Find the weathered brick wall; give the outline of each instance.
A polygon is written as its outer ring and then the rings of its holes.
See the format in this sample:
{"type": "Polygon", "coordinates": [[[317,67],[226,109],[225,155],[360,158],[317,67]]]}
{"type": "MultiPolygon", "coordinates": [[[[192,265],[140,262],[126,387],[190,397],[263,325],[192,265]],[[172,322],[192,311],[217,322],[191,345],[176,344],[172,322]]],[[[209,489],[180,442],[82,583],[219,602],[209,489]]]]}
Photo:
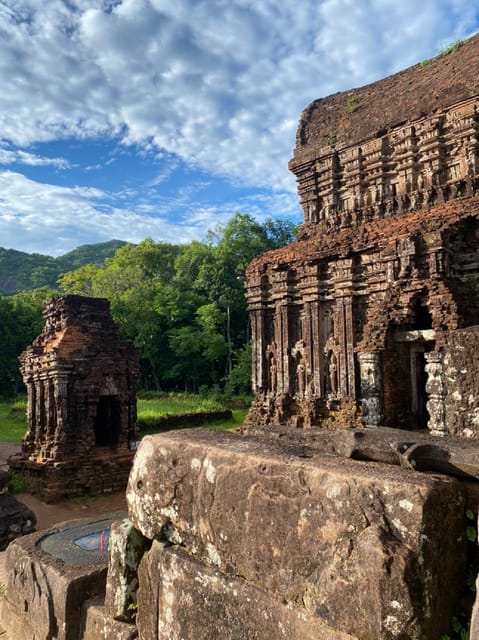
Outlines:
{"type": "Polygon", "coordinates": [[[253,337],[253,388],[256,395],[247,424],[284,422],[294,426],[356,424],[362,409],[368,426],[383,424],[413,428],[429,426],[433,432],[444,431],[439,426],[443,396],[432,382],[427,392],[428,376],[439,375],[437,361],[427,354],[445,349],[450,332],[479,322],[479,86],[477,82],[478,35],[448,54],[357,90],[341,93],[313,102],[301,115],[295,152],[290,167],[296,175],[305,219],[295,244],[263,255],[252,262],[247,271],[247,294],[253,337]]]}

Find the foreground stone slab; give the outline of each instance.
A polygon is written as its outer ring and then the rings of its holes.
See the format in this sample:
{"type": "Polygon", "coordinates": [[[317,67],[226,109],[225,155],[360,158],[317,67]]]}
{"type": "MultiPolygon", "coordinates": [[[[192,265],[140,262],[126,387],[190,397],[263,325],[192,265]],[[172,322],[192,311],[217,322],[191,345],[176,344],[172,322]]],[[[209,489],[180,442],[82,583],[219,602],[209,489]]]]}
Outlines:
{"type": "Polygon", "coordinates": [[[137,623],[140,640],[180,640],[184,639],[209,640],[216,638],[223,640],[292,640],[357,640],[353,636],[333,630],[316,617],[274,595],[261,590],[242,579],[226,576],[203,564],[178,547],[166,547],[155,541],[150,552],[146,554],[141,564],[137,623]]]}
{"type": "MultiPolygon", "coordinates": [[[[237,577],[313,617],[326,626],[362,640],[413,638],[435,640],[448,630],[465,556],[465,542],[463,528],[464,498],[460,484],[453,479],[370,462],[344,459],[308,447],[307,438],[297,445],[259,436],[252,437],[194,429],[144,438],[134,461],[127,492],[130,518],[137,529],[148,539],[162,537],[226,577],[237,577]]],[[[161,580],[169,580],[172,576],[167,572],[161,580]]]]}
{"type": "Polygon", "coordinates": [[[104,594],[105,588],[108,555],[106,551],[84,551],[73,542],[79,537],[105,530],[117,516],[124,517],[122,513],[100,521],[86,520],[62,523],[49,530],[34,533],[15,540],[6,548],[5,567],[8,578],[5,595],[0,602],[0,619],[9,640],[79,640],[82,622],[82,604],[91,597],[104,594]]]}

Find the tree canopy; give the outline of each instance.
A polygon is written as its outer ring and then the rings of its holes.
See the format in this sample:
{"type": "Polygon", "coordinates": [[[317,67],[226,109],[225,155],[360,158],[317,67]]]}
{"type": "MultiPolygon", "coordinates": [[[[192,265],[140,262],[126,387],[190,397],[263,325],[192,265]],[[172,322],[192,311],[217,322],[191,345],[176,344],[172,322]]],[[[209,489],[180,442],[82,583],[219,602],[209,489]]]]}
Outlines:
{"type": "Polygon", "coordinates": [[[17,356],[42,329],[41,309],[45,296],[73,294],[107,298],[110,302],[112,315],[119,326],[122,337],[134,343],[139,350],[141,370],[140,387],[147,389],[182,389],[196,391],[201,387],[226,386],[232,390],[245,391],[249,385],[250,373],[246,306],[242,274],[253,257],[266,251],[283,246],[294,239],[295,228],[294,223],[269,219],[262,224],[247,214],[236,213],[227,224],[208,232],[205,241],[178,245],[147,239],[137,245],[124,245],[102,264],[87,264],[60,276],[56,292],[41,290],[0,298],[0,313],[5,331],[0,338],[0,358],[9,365],[5,368],[7,380],[0,381],[0,393],[16,389],[19,381],[17,356]]]}

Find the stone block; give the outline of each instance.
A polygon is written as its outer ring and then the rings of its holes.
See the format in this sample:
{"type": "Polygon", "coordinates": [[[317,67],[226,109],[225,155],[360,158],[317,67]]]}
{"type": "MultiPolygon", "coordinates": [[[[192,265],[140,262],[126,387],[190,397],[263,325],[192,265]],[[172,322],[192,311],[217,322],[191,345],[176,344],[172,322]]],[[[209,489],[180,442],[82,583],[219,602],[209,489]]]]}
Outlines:
{"type": "Polygon", "coordinates": [[[121,522],[114,522],[110,531],[108,573],[106,587],[105,608],[109,615],[118,620],[129,621],[135,618],[136,593],[138,586],[137,574],[139,563],[146,549],[151,545],[150,541],[142,536],[133,526],[130,520],[126,519],[121,522]]]}
{"type": "Polygon", "coordinates": [[[17,500],[16,497],[9,493],[8,486],[10,475],[7,471],[0,470],[0,549],[5,547],[11,540],[19,536],[33,532],[36,525],[36,516],[29,508],[17,500]]]}
{"type": "Polygon", "coordinates": [[[127,492],[130,520],[150,540],[160,537],[182,547],[200,562],[231,578],[241,576],[246,582],[297,608],[329,627],[362,640],[413,638],[434,640],[447,631],[465,558],[465,543],[463,527],[464,497],[460,483],[447,477],[427,475],[397,467],[336,457],[307,446],[308,435],[297,445],[259,436],[251,437],[196,429],[145,437],[136,455],[127,492]]]}
{"type": "Polygon", "coordinates": [[[107,553],[83,551],[73,543],[76,536],[81,536],[90,525],[94,528],[93,520],[62,523],[51,530],[38,532],[16,539],[8,546],[5,556],[5,569],[8,576],[5,595],[2,600],[1,621],[9,639],[36,640],[79,640],[82,623],[82,604],[91,597],[104,594],[107,569],[107,553]]]}
{"type": "Polygon", "coordinates": [[[102,598],[98,598],[87,601],[84,606],[84,625],[81,640],[133,640],[138,637],[137,629],[134,625],[113,619],[102,604],[102,598]]]}
{"type": "Polygon", "coordinates": [[[273,594],[264,591],[240,578],[227,576],[203,564],[179,547],[167,547],[155,540],[151,550],[145,554],[140,566],[140,588],[138,594],[138,609],[137,624],[140,640],[210,640],[215,637],[224,640],[319,640],[356,640],[355,636],[333,630],[317,617],[273,594]]]}

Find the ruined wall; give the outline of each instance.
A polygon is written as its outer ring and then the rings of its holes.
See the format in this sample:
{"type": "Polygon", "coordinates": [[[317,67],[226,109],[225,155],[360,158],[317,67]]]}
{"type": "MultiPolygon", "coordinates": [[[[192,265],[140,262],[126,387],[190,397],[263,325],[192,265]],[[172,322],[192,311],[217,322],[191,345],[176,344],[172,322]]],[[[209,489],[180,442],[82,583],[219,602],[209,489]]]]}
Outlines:
{"type": "Polygon", "coordinates": [[[474,37],[451,54],[360,89],[315,101],[301,115],[296,147],[290,167],[296,176],[305,219],[295,244],[255,259],[247,271],[247,296],[251,316],[253,345],[253,387],[256,397],[247,424],[286,423],[296,426],[360,424],[426,428],[436,433],[444,432],[444,399],[426,388],[439,366],[433,354],[445,349],[451,332],[479,321],[479,224],[479,96],[472,91],[475,77],[474,60],[479,60],[479,37],[474,37]],[[433,82],[435,98],[431,103],[431,88],[423,93],[425,83],[433,82]]]}

